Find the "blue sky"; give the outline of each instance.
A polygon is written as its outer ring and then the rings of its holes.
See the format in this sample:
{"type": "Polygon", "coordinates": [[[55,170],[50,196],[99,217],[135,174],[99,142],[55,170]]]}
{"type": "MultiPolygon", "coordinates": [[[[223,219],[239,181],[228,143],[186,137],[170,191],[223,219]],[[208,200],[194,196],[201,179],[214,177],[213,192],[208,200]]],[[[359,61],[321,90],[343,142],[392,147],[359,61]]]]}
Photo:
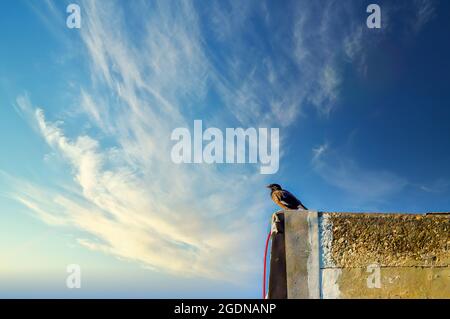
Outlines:
{"type": "Polygon", "coordinates": [[[450,5],[447,1],[207,1],[76,1],[81,7],[82,29],[66,28],[66,7],[71,1],[11,1],[3,1],[0,12],[0,215],[0,297],[260,297],[263,246],[271,214],[277,210],[263,186],[270,182],[280,183],[299,197],[309,208],[322,211],[358,211],[409,212],[449,211],[450,204],[450,44],[447,40],[450,27],[450,5]],[[274,175],[261,175],[257,164],[175,165],[170,159],[170,134],[176,127],[192,127],[194,119],[201,119],[206,127],[271,127],[280,128],[280,170],[274,175]],[[82,271],[82,289],[68,290],[65,285],[67,264],[80,264],[82,271]],[[382,29],[366,28],[366,6],[373,2],[381,5],[382,29]]]}

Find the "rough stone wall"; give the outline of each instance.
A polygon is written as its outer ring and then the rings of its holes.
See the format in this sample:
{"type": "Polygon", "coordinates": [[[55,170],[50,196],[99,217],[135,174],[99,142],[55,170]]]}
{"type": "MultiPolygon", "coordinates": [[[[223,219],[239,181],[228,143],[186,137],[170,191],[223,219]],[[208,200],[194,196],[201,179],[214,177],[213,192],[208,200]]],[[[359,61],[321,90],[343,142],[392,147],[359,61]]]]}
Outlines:
{"type": "Polygon", "coordinates": [[[322,217],[322,231],[323,245],[327,247],[326,253],[323,257],[325,267],[364,267],[372,263],[377,263],[381,266],[421,266],[425,267],[432,266],[448,266],[450,262],[450,215],[438,214],[413,215],[403,214],[363,214],[341,213],[324,213],[322,217]]]}
{"type": "Polygon", "coordinates": [[[450,298],[450,214],[390,214],[368,213],[328,213],[284,211],[285,233],[286,284],[287,298],[450,298]]]}
{"type": "Polygon", "coordinates": [[[323,298],[450,298],[450,214],[393,214],[363,213],[359,214],[351,213],[321,213],[320,228],[321,234],[320,245],[322,249],[321,284],[323,298]]]}

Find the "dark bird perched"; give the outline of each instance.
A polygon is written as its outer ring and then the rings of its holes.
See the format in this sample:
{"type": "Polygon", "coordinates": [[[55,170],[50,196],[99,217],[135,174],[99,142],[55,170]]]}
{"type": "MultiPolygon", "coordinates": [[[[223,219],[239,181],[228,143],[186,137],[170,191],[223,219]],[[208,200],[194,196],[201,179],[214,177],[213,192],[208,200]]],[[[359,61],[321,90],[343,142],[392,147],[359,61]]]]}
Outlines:
{"type": "Polygon", "coordinates": [[[271,184],[265,187],[272,189],[271,190],[271,195],[272,199],[277,205],[286,210],[307,210],[307,208],[302,204],[300,200],[299,200],[287,190],[283,190],[279,184],[271,184]]]}

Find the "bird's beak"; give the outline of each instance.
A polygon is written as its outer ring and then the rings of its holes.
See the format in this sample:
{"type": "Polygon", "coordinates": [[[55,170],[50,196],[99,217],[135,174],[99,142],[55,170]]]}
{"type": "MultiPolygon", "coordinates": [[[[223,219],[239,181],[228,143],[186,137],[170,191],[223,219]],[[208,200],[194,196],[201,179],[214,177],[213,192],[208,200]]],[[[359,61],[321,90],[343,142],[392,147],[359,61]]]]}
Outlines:
{"type": "Polygon", "coordinates": [[[265,185],[267,186],[265,187],[270,189],[272,187],[269,185],[265,185]]]}

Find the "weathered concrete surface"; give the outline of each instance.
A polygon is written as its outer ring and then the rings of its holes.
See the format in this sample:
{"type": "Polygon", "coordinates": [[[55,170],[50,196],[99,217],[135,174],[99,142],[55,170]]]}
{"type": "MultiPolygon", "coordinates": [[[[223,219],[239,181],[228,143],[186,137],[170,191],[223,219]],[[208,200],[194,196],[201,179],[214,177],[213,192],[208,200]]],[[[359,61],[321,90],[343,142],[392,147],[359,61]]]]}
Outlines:
{"type": "Polygon", "coordinates": [[[282,283],[272,282],[272,289],[280,283],[286,291],[288,298],[450,298],[450,214],[426,214],[326,213],[286,211],[284,223],[285,232],[284,237],[285,253],[277,258],[286,259],[286,279],[282,283]]]}
{"type": "Polygon", "coordinates": [[[322,258],[321,286],[323,298],[450,298],[450,214],[388,214],[322,213],[320,219],[322,258]]]}
{"type": "Polygon", "coordinates": [[[268,299],[287,299],[288,297],[287,293],[286,270],[286,261],[284,227],[284,212],[278,212],[272,215],[272,222],[271,237],[272,241],[270,263],[270,270],[268,290],[268,299]]]}
{"type": "Polygon", "coordinates": [[[285,241],[287,284],[287,294],[289,299],[316,299],[320,298],[320,284],[319,280],[320,272],[320,260],[318,234],[318,212],[285,211],[285,241]]]}
{"type": "Polygon", "coordinates": [[[411,299],[450,298],[450,267],[440,267],[436,268],[428,267],[388,267],[386,268],[380,268],[379,286],[375,287],[366,281],[371,280],[374,273],[367,271],[367,268],[330,268],[322,270],[322,280],[323,286],[322,295],[324,299],[374,298],[411,299]]]}
{"type": "Polygon", "coordinates": [[[377,263],[381,266],[448,266],[450,262],[450,215],[443,214],[439,215],[429,214],[418,215],[404,214],[363,214],[341,213],[323,213],[321,227],[324,249],[324,268],[335,267],[365,267],[370,264],[377,263]]]}

